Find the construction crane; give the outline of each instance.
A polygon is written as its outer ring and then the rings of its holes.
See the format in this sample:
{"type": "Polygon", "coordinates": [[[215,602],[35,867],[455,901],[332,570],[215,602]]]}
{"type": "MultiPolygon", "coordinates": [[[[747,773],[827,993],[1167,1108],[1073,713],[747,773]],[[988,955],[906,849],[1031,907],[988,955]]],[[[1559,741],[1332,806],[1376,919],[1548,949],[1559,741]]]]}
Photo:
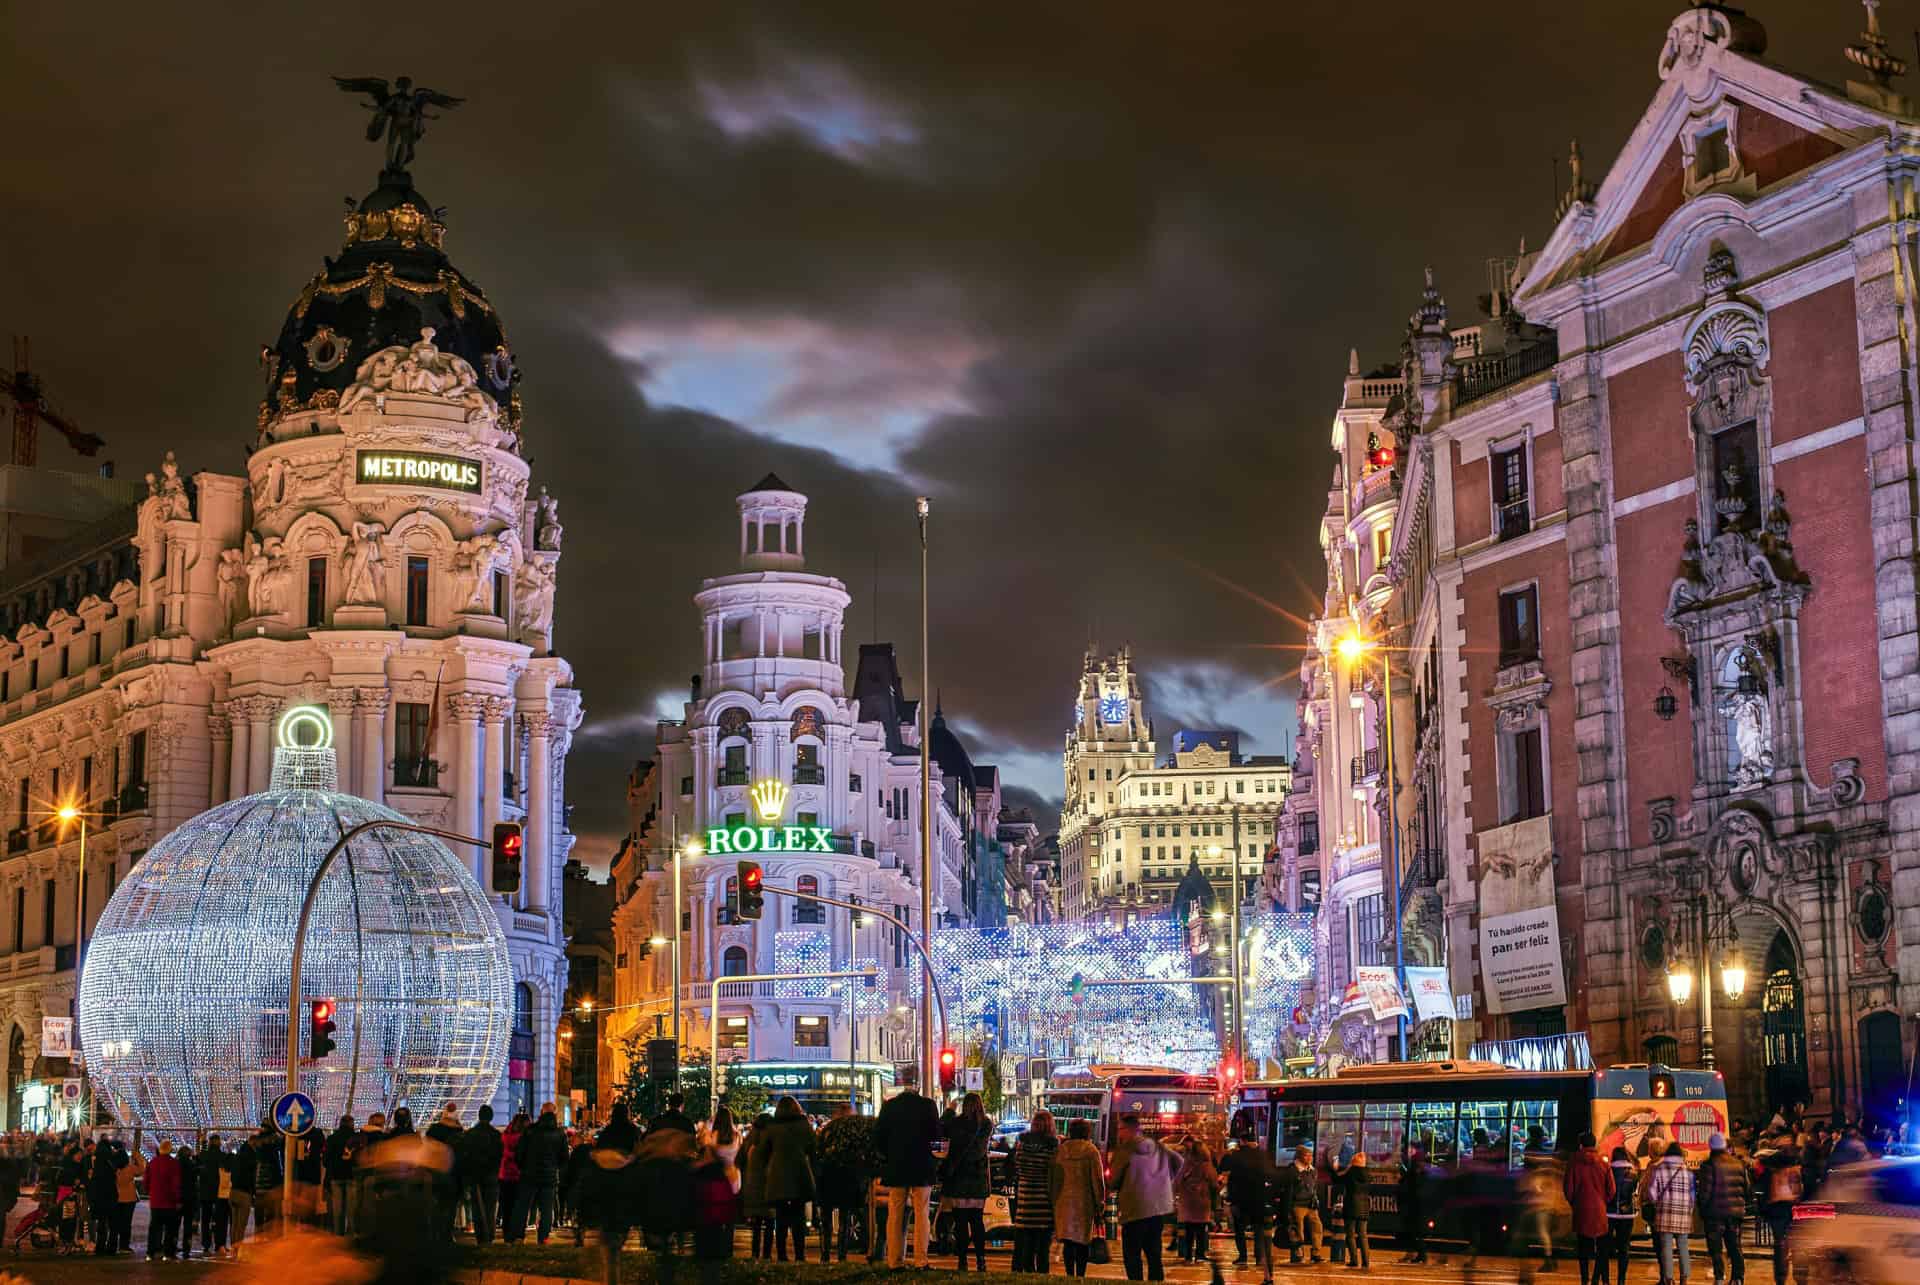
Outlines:
{"type": "Polygon", "coordinates": [[[72,449],[82,456],[94,457],[105,443],[103,438],[83,431],[48,405],[40,378],[30,368],[30,341],[25,337],[14,337],[14,369],[0,372],[8,396],[12,403],[13,427],[10,464],[31,467],[37,463],[39,421],[44,420],[63,435],[72,449]]]}

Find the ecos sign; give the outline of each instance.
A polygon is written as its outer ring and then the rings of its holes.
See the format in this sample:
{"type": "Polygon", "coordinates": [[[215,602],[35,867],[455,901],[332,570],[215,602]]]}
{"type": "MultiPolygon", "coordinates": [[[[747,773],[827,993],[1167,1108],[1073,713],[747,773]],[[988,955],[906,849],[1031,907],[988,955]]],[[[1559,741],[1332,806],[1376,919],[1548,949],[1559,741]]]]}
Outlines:
{"type": "Polygon", "coordinates": [[[357,454],[356,480],[364,484],[421,485],[478,494],[482,489],[482,470],[479,462],[452,456],[412,451],[360,450],[357,454]]]}

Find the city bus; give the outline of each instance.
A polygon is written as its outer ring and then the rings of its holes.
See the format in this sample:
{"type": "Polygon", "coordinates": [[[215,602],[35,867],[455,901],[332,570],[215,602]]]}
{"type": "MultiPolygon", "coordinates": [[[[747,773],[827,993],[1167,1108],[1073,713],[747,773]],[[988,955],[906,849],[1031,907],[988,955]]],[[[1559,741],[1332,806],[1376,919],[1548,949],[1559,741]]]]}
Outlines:
{"type": "Polygon", "coordinates": [[[1133,1113],[1140,1117],[1142,1132],[1155,1137],[1222,1131],[1227,1113],[1217,1076],[1184,1073],[1170,1068],[1098,1064],[1074,1067],[1055,1066],[1043,1100],[1063,1136],[1070,1121],[1083,1118],[1092,1124],[1094,1142],[1104,1150],[1112,1148],[1116,1118],[1133,1113]]]}
{"type": "MultiPolygon", "coordinates": [[[[1490,1062],[1445,1061],[1351,1065],[1332,1077],[1248,1083],[1235,1094],[1232,1131],[1242,1146],[1255,1141],[1284,1165],[1295,1147],[1311,1147],[1323,1182],[1359,1148],[1368,1154],[1374,1228],[1380,1235],[1400,1231],[1398,1182],[1403,1152],[1409,1142],[1426,1147],[1430,1177],[1437,1179],[1457,1173],[1461,1159],[1476,1156],[1512,1181],[1529,1164],[1563,1163],[1583,1132],[1594,1131],[1605,1157],[1618,1145],[1643,1158],[1649,1142],[1663,1137],[1680,1143],[1690,1166],[1705,1158],[1709,1136],[1727,1128],[1725,1085],[1718,1073],[1643,1064],[1588,1070],[1525,1071],[1490,1062]]],[[[1426,1216],[1433,1219],[1440,1203],[1438,1189],[1426,1216]]]]}

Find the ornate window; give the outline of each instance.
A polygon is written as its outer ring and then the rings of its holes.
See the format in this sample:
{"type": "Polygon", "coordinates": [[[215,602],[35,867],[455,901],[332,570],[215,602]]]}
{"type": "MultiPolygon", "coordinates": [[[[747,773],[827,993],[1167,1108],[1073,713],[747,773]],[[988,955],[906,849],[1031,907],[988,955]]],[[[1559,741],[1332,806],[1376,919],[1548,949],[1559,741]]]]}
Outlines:
{"type": "Polygon", "coordinates": [[[738,945],[727,947],[722,956],[721,976],[725,977],[744,976],[748,971],[748,955],[746,949],[738,945]]]}
{"type": "Polygon", "coordinates": [[[795,890],[798,895],[795,905],[793,919],[794,924],[824,924],[827,920],[823,903],[806,899],[818,894],[820,890],[818,877],[811,875],[801,875],[796,879],[795,890]]]}

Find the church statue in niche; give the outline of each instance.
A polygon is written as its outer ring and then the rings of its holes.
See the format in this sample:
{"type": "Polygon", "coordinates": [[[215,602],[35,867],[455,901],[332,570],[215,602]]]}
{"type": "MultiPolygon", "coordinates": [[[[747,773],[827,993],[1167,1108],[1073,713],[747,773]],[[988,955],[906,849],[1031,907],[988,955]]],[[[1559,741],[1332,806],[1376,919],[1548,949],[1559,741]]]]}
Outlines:
{"type": "Polygon", "coordinates": [[[1726,719],[1730,752],[1728,761],[1730,782],[1735,790],[1756,789],[1770,780],[1774,765],[1771,710],[1765,683],[1756,656],[1744,645],[1732,651],[1721,671],[1719,687],[1724,694],[1718,703],[1718,712],[1726,719]]]}

